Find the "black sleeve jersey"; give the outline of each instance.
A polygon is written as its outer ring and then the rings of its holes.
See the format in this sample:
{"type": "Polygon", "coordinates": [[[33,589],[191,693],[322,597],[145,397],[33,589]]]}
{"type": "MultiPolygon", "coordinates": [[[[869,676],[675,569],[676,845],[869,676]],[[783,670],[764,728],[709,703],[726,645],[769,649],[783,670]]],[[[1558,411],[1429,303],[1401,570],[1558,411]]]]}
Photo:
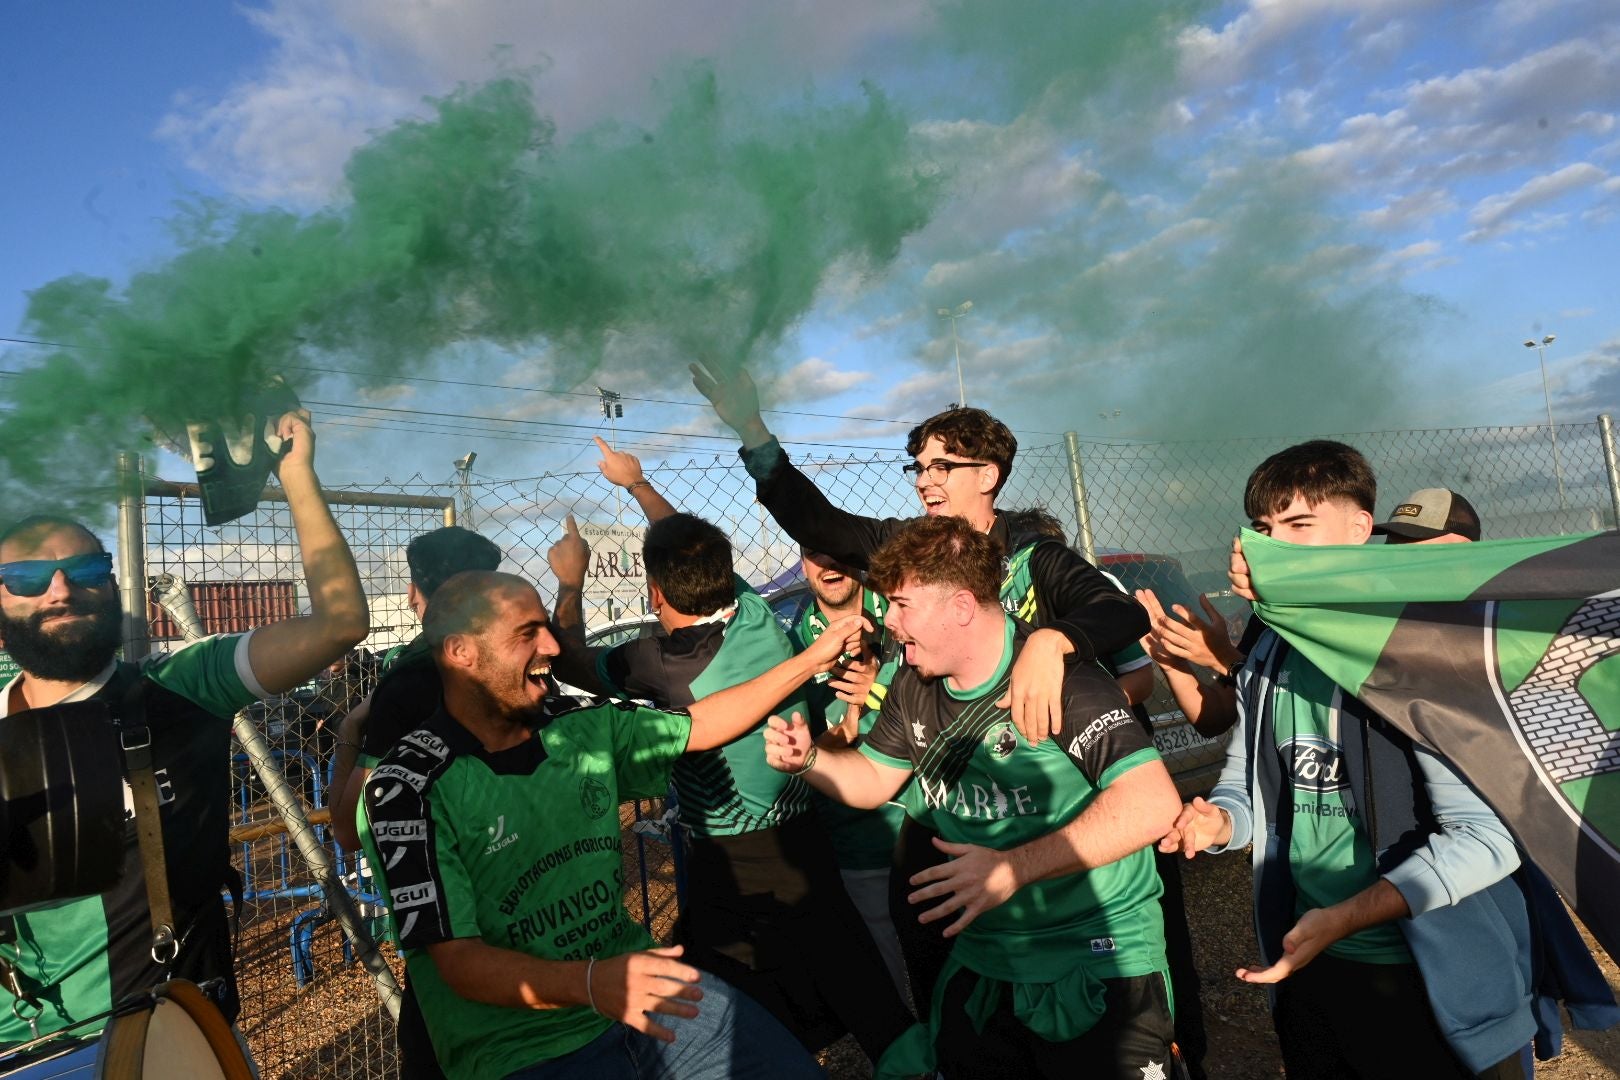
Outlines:
{"type": "Polygon", "coordinates": [[[442,700],[442,685],[438,670],[430,654],[404,657],[386,673],[373,693],[362,741],[362,755],[374,761],[380,761],[407,734],[420,728],[438,710],[442,700]]]}
{"type": "MultiPolygon", "coordinates": [[[[911,519],[867,517],[847,512],[833,505],[814,483],[792,464],[780,446],[774,443],[776,457],[767,477],[756,481],[756,496],[780,527],[801,545],[828,555],[852,568],[866,571],[872,556],[888,539],[911,519]]],[[[741,451],[745,459],[750,452],[741,451]]],[[[756,448],[755,454],[766,448],[756,448]]]]}
{"type": "Polygon", "coordinates": [[[1063,543],[1040,543],[1032,553],[1029,566],[1036,593],[1039,625],[1060,631],[1072,642],[1081,660],[1110,655],[1132,645],[1150,629],[1145,609],[1076,552],[1063,543]]]}
{"type": "Polygon", "coordinates": [[[650,701],[660,709],[685,709],[694,703],[690,685],[708,666],[724,642],[724,623],[714,622],[679,628],[667,636],[636,639],[615,647],[599,657],[599,676],[622,697],[650,701]]]}
{"type": "MultiPolygon", "coordinates": [[[[1009,712],[994,705],[1007,690],[1011,666],[1008,662],[998,680],[981,695],[965,701],[946,692],[942,680],[924,680],[909,666],[901,669],[864,744],[888,763],[913,769],[926,792],[956,785],[979,750],[1004,759],[1013,748],[1027,745],[1011,726],[1009,712]]],[[[1063,732],[1056,744],[1095,787],[1113,764],[1154,745],[1148,732],[1135,720],[1123,693],[1103,668],[1090,661],[1072,661],[1066,665],[1063,689],[1063,732]]],[[[1027,637],[1027,628],[1020,627],[1013,655],[1027,637]]],[[[1049,739],[1036,749],[1055,745],[1049,739]]]]}

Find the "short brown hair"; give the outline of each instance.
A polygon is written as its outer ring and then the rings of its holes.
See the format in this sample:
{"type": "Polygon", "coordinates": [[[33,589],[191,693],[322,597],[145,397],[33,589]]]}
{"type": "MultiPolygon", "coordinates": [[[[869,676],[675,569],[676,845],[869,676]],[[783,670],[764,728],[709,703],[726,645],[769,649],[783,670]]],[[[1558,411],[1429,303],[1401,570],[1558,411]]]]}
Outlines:
{"type": "Polygon", "coordinates": [[[983,410],[969,407],[957,407],[937,414],[916,427],[908,435],[906,452],[914,457],[920,454],[926,442],[932,437],[939,437],[947,452],[977,461],[990,462],[998,467],[998,482],[991,495],[997,494],[1008,479],[1017,449],[1017,440],[1007,426],[983,410]]]}
{"type": "Polygon", "coordinates": [[[1330,440],[1313,440],[1290,447],[1267,458],[1250,475],[1244,493],[1244,510],[1252,521],[1282,511],[1298,496],[1315,505],[1331,499],[1345,500],[1370,513],[1374,513],[1377,491],[1376,478],[1368,461],[1358,450],[1346,444],[1330,440]]]}
{"type": "Polygon", "coordinates": [[[1002,551],[996,542],[963,519],[949,516],[933,516],[915,520],[901,529],[872,556],[867,576],[867,586],[886,596],[908,584],[967,589],[981,605],[999,605],[1002,551]]]}

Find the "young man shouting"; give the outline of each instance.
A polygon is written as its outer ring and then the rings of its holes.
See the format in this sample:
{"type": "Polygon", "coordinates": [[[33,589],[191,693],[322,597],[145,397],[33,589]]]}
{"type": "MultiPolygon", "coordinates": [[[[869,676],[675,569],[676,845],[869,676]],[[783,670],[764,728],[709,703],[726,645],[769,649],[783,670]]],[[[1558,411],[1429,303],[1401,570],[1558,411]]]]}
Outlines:
{"type": "Polygon", "coordinates": [[[1173,822],[1178,801],[1171,778],[1113,680],[1095,663],[1073,663],[1065,669],[1062,691],[1064,738],[1029,744],[997,706],[1030,628],[1006,615],[1000,603],[1001,552],[991,539],[962,520],[941,516],[907,524],[874,556],[867,582],[891,601],[885,625],[904,648],[906,664],[897,674],[875,724],[859,750],[814,747],[804,724],[772,719],[767,754],[772,766],[804,776],[817,790],[854,806],[873,807],[892,797],[914,774],[946,863],[923,872],[912,903],[934,902],[921,918],[944,926],[956,944],[933,994],[922,1057],[884,1060],[884,1074],[936,1065],[950,1078],[1100,1075],[1127,1078],[1168,1075],[1172,1025],[1157,877],[1149,847],[1173,822]]]}

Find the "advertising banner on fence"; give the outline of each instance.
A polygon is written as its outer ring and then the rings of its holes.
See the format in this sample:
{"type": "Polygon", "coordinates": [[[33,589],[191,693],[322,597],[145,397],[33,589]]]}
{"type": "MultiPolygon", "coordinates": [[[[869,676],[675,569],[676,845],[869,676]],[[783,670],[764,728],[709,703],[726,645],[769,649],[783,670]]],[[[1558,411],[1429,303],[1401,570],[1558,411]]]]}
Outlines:
{"type": "Polygon", "coordinates": [[[602,618],[618,618],[627,612],[640,613],[646,595],[647,583],[642,554],[645,527],[616,524],[579,523],[579,532],[591,547],[591,558],[584,585],[583,598],[589,625],[593,626],[602,618]]]}

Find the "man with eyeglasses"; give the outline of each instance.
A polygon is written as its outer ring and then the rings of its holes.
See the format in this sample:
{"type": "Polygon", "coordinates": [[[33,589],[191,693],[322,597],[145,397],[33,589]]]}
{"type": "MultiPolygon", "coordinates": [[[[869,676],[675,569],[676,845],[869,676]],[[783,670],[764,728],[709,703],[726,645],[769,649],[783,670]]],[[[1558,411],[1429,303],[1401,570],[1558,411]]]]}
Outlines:
{"type": "MultiPolygon", "coordinates": [[[[1003,553],[1002,607],[1038,628],[1029,636],[1011,671],[1009,692],[1003,700],[1019,733],[1033,744],[1062,730],[1062,688],[1066,664],[1091,661],[1131,649],[1150,626],[1144,609],[1071,548],[995,506],[1009,475],[1018,444],[1010,429],[983,410],[963,407],[938,413],[909,432],[906,448],[915,460],[902,468],[915,487],[924,515],[960,517],[995,541],[1003,553]]],[[[863,517],[835,507],[789,459],[761,418],[757,388],[745,370],[726,375],[692,365],[694,384],[741,440],[744,465],[756,482],[756,497],[793,540],[856,570],[866,570],[874,553],[913,519],[863,517]]],[[[892,908],[905,952],[914,998],[927,1000],[948,946],[935,930],[920,925],[903,887],[919,873],[942,860],[937,842],[912,815],[901,838],[892,908]]],[[[874,687],[880,701],[885,687],[874,687]]]]}
{"type": "Polygon", "coordinates": [[[367,607],[353,558],[323,498],[313,467],[314,437],[305,412],[282,415],[277,432],[289,446],[276,467],[298,538],[312,612],[240,634],[213,637],[139,664],[118,661],[122,618],[111,556],[83,523],[55,515],[32,515],[0,532],[0,642],[22,671],[0,690],[0,724],[16,713],[75,701],[100,700],[125,727],[148,729],[174,935],[172,954],[154,957],[154,931],[134,819],[136,800],[125,777],[126,826],[120,883],[105,893],[0,917],[0,982],[13,994],[0,994],[0,1048],[102,1016],[125,996],[176,977],[210,985],[226,1018],[235,1019],[238,1003],[232,972],[231,935],[220,888],[240,884],[229,862],[230,717],[254,701],[301,685],[359,643],[368,631],[367,607]]]}

